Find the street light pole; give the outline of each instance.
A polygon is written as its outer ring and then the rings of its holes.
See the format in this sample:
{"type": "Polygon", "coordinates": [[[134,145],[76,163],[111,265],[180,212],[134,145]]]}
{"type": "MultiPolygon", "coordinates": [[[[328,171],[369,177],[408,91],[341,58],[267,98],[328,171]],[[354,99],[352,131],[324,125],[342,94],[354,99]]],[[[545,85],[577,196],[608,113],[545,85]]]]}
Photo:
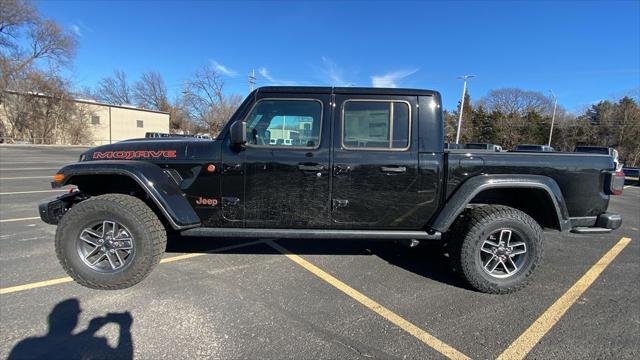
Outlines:
{"type": "Polygon", "coordinates": [[[552,89],[550,92],[554,98],[554,105],[553,110],[551,127],[549,136],[548,145],[549,146],[551,146],[551,142],[553,131],[553,130],[555,119],[557,104],[557,98],[552,89]]]}
{"type": "Polygon", "coordinates": [[[458,79],[462,79],[464,81],[463,86],[463,90],[460,108],[459,113],[459,118],[457,127],[456,140],[456,144],[460,143],[459,142],[461,126],[462,118],[464,107],[464,103],[466,92],[467,84],[467,80],[471,78],[475,77],[475,75],[465,75],[463,76],[459,76],[458,79]]]}

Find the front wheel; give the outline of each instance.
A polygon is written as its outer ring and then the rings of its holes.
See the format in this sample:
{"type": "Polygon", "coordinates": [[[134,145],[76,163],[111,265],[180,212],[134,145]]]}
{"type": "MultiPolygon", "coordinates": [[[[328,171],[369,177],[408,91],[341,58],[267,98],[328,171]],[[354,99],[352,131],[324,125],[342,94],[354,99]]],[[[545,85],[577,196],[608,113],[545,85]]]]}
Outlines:
{"type": "Polygon", "coordinates": [[[478,207],[467,211],[455,222],[451,235],[452,251],[450,255],[454,267],[465,281],[475,289],[487,293],[502,294],[517,291],[526,285],[542,257],[542,241],[544,236],[542,229],[535,220],[525,213],[519,210],[505,206],[491,205],[478,207]]]}
{"type": "Polygon", "coordinates": [[[157,216],[142,200],[128,195],[118,194],[108,194],[91,198],[72,207],[61,219],[56,232],[55,246],[57,256],[64,270],[78,283],[89,288],[111,290],[128,288],[143,280],[159,262],[166,247],[166,231],[157,216]]]}

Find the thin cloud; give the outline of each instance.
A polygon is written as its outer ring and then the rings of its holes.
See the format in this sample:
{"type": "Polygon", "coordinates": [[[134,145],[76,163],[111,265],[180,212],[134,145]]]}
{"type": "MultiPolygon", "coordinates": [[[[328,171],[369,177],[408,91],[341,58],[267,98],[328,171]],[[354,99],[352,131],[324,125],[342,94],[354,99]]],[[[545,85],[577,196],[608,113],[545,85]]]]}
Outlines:
{"type": "Polygon", "coordinates": [[[68,26],[70,29],[76,36],[81,37],[89,33],[93,33],[93,29],[85,25],[82,21],[78,20],[68,26]]]}
{"type": "Polygon", "coordinates": [[[391,72],[381,75],[375,75],[371,77],[372,87],[379,87],[394,88],[398,87],[400,82],[405,78],[417,72],[419,69],[414,69],[412,70],[400,70],[391,72]]]}
{"type": "Polygon", "coordinates": [[[259,74],[268,81],[272,83],[276,83],[277,81],[269,74],[268,70],[264,67],[263,67],[259,69],[259,74]]]}
{"type": "Polygon", "coordinates": [[[233,77],[237,76],[238,72],[214,60],[211,60],[211,63],[214,69],[218,72],[226,76],[233,77]]]}
{"type": "Polygon", "coordinates": [[[80,25],[74,24],[73,23],[70,27],[71,30],[76,36],[81,37],[83,36],[82,30],[80,25]]]}
{"type": "Polygon", "coordinates": [[[324,78],[326,78],[331,85],[336,86],[351,86],[354,84],[344,79],[344,73],[343,69],[330,59],[324,56],[321,57],[322,65],[321,72],[324,78]]]}
{"type": "Polygon", "coordinates": [[[258,71],[259,75],[266,80],[269,84],[270,85],[296,85],[299,83],[295,81],[294,81],[278,79],[273,77],[265,67],[261,67],[258,71]]]}

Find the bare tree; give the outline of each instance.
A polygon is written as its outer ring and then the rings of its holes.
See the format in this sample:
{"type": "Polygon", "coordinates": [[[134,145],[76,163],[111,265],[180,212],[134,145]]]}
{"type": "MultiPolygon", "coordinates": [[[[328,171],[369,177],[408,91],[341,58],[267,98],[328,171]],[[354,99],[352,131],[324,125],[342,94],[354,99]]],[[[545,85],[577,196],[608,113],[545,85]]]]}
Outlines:
{"type": "Polygon", "coordinates": [[[526,90],[515,88],[501,88],[492,90],[478,102],[489,112],[497,111],[507,115],[516,115],[523,116],[531,112],[545,115],[549,114],[552,109],[553,102],[550,98],[539,92],[526,90]]]}
{"type": "Polygon", "coordinates": [[[154,71],[150,71],[142,74],[140,79],[134,84],[134,89],[133,91],[137,106],[148,109],[168,112],[171,110],[171,106],[167,96],[167,89],[164,81],[160,73],[154,71]]]}
{"type": "Polygon", "coordinates": [[[187,82],[183,91],[186,107],[191,118],[197,123],[207,127],[208,131],[211,136],[216,136],[240,104],[242,99],[237,95],[226,96],[224,92],[224,82],[221,76],[212,67],[208,66],[198,71],[192,79],[187,82]]]}
{"type": "Polygon", "coordinates": [[[72,144],[76,145],[81,144],[93,144],[93,134],[90,130],[90,119],[95,113],[94,109],[90,105],[76,102],[74,102],[72,111],[67,121],[64,121],[60,128],[60,142],[66,144],[72,144]]]}
{"type": "Polygon", "coordinates": [[[33,71],[37,62],[48,65],[48,72],[54,72],[59,66],[67,64],[74,57],[77,46],[77,40],[70,32],[66,31],[59,25],[51,20],[42,19],[37,11],[30,2],[15,0],[3,0],[0,9],[0,68],[1,72],[0,81],[1,91],[11,87],[15,81],[29,71],[33,71]]]}
{"type": "Polygon", "coordinates": [[[35,8],[31,3],[14,0],[1,0],[0,15],[0,48],[15,50],[18,48],[16,41],[20,35],[22,28],[27,25],[32,25],[36,23],[39,17],[35,8]]]}
{"type": "Polygon", "coordinates": [[[69,97],[65,82],[57,76],[59,67],[67,64],[74,57],[77,44],[76,37],[51,20],[43,19],[31,2],[18,0],[0,0],[0,109],[3,113],[5,121],[0,125],[0,136],[37,138],[41,142],[55,142],[57,135],[57,125],[68,117],[70,109],[68,101],[61,100],[69,97]]]}
{"type": "Polygon", "coordinates": [[[115,70],[113,76],[109,76],[101,79],[93,95],[96,99],[96,100],[115,105],[128,105],[133,104],[132,99],[132,90],[127,81],[126,75],[123,71],[115,70]]]}
{"type": "Polygon", "coordinates": [[[7,122],[5,129],[12,138],[18,138],[27,139],[34,143],[54,143],[65,142],[79,143],[83,139],[88,138],[89,129],[86,125],[87,116],[80,117],[80,110],[69,94],[68,88],[69,84],[61,78],[54,75],[45,74],[38,71],[32,71],[15,84],[19,89],[5,92],[5,101],[0,105],[0,109],[3,113],[3,117],[7,122]],[[68,130],[73,130],[73,139],[66,139],[68,130]]]}
{"type": "Polygon", "coordinates": [[[197,124],[193,121],[189,112],[189,107],[183,95],[176,98],[169,111],[170,115],[170,130],[172,133],[191,134],[208,133],[208,127],[197,124]]]}

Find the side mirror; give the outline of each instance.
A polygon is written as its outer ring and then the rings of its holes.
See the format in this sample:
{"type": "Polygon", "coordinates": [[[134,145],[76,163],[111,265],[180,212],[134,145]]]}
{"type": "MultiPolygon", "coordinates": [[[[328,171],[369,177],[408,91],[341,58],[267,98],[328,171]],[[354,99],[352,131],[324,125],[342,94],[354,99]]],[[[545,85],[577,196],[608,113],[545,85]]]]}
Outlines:
{"type": "Polygon", "coordinates": [[[232,146],[242,146],[247,143],[246,122],[242,121],[237,121],[231,125],[230,130],[230,142],[232,146]]]}

